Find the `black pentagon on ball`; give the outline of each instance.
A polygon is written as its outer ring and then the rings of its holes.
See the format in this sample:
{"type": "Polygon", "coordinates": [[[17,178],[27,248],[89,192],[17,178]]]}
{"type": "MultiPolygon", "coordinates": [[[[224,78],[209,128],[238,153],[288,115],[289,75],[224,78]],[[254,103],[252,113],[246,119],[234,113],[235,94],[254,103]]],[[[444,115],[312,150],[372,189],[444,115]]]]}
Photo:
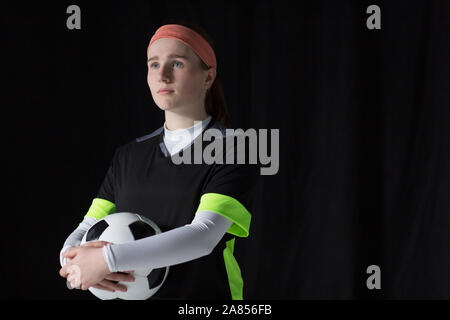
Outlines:
{"type": "Polygon", "coordinates": [[[109,225],[108,224],[105,220],[101,220],[95,224],[91,227],[87,233],[86,238],[86,242],[96,240],[98,240],[101,235],[104,231],[109,225]]]}
{"type": "Polygon", "coordinates": [[[154,230],[151,226],[144,222],[140,220],[134,222],[129,225],[129,228],[135,240],[141,239],[144,238],[155,235],[156,233],[155,228],[154,230]]]}
{"type": "Polygon", "coordinates": [[[157,287],[163,282],[167,267],[163,267],[161,268],[153,269],[147,277],[150,290],[156,287],[157,287]]]}

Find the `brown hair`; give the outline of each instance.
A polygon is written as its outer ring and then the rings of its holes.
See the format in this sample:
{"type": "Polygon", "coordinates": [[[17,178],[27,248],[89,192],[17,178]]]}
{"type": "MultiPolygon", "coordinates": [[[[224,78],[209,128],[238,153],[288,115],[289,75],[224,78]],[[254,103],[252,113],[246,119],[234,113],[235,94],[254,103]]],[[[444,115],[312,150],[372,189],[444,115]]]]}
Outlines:
{"type": "MultiPolygon", "coordinates": [[[[207,91],[205,98],[205,109],[206,113],[214,117],[220,122],[227,127],[231,127],[231,121],[230,116],[228,112],[224,94],[222,84],[217,73],[215,79],[212,85],[207,91]]],[[[191,29],[195,31],[203,37],[210,45],[214,51],[217,58],[217,53],[215,49],[213,40],[205,30],[196,23],[182,19],[182,20],[173,21],[169,21],[163,24],[175,24],[182,25],[191,29]]],[[[200,59],[202,69],[207,70],[209,69],[207,65],[200,59]]]]}

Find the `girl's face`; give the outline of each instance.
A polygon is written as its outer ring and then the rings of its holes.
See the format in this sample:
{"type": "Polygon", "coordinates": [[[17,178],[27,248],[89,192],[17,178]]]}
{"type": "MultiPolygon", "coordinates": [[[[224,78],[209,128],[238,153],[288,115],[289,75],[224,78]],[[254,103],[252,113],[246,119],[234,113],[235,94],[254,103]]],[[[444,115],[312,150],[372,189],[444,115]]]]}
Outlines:
{"type": "Polygon", "coordinates": [[[147,80],[153,99],[160,109],[167,110],[182,109],[186,111],[192,108],[203,108],[206,91],[212,84],[214,80],[215,74],[215,70],[203,70],[200,65],[200,58],[187,46],[181,42],[171,38],[162,38],[154,42],[149,49],[147,58],[148,70],[147,80]],[[171,90],[168,92],[161,92],[162,89],[171,90]]]}

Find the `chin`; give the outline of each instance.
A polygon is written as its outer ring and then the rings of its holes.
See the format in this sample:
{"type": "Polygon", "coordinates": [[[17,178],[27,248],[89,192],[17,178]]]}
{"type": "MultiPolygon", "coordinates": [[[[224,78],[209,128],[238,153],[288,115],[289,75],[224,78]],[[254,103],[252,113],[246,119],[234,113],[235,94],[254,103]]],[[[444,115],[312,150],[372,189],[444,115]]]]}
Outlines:
{"type": "Polygon", "coordinates": [[[157,103],[157,105],[161,110],[165,111],[175,109],[176,107],[175,105],[168,103],[157,103]]]}

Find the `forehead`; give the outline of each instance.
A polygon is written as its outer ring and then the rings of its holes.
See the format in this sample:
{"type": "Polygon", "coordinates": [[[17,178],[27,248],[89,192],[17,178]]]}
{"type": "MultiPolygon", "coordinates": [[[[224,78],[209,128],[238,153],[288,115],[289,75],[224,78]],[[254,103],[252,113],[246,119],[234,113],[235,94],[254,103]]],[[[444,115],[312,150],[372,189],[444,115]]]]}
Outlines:
{"type": "Polygon", "coordinates": [[[160,58],[164,58],[171,54],[181,55],[189,57],[192,57],[194,53],[193,53],[192,49],[180,41],[170,38],[162,38],[155,41],[150,47],[147,54],[149,58],[154,56],[158,56],[160,58]]]}

